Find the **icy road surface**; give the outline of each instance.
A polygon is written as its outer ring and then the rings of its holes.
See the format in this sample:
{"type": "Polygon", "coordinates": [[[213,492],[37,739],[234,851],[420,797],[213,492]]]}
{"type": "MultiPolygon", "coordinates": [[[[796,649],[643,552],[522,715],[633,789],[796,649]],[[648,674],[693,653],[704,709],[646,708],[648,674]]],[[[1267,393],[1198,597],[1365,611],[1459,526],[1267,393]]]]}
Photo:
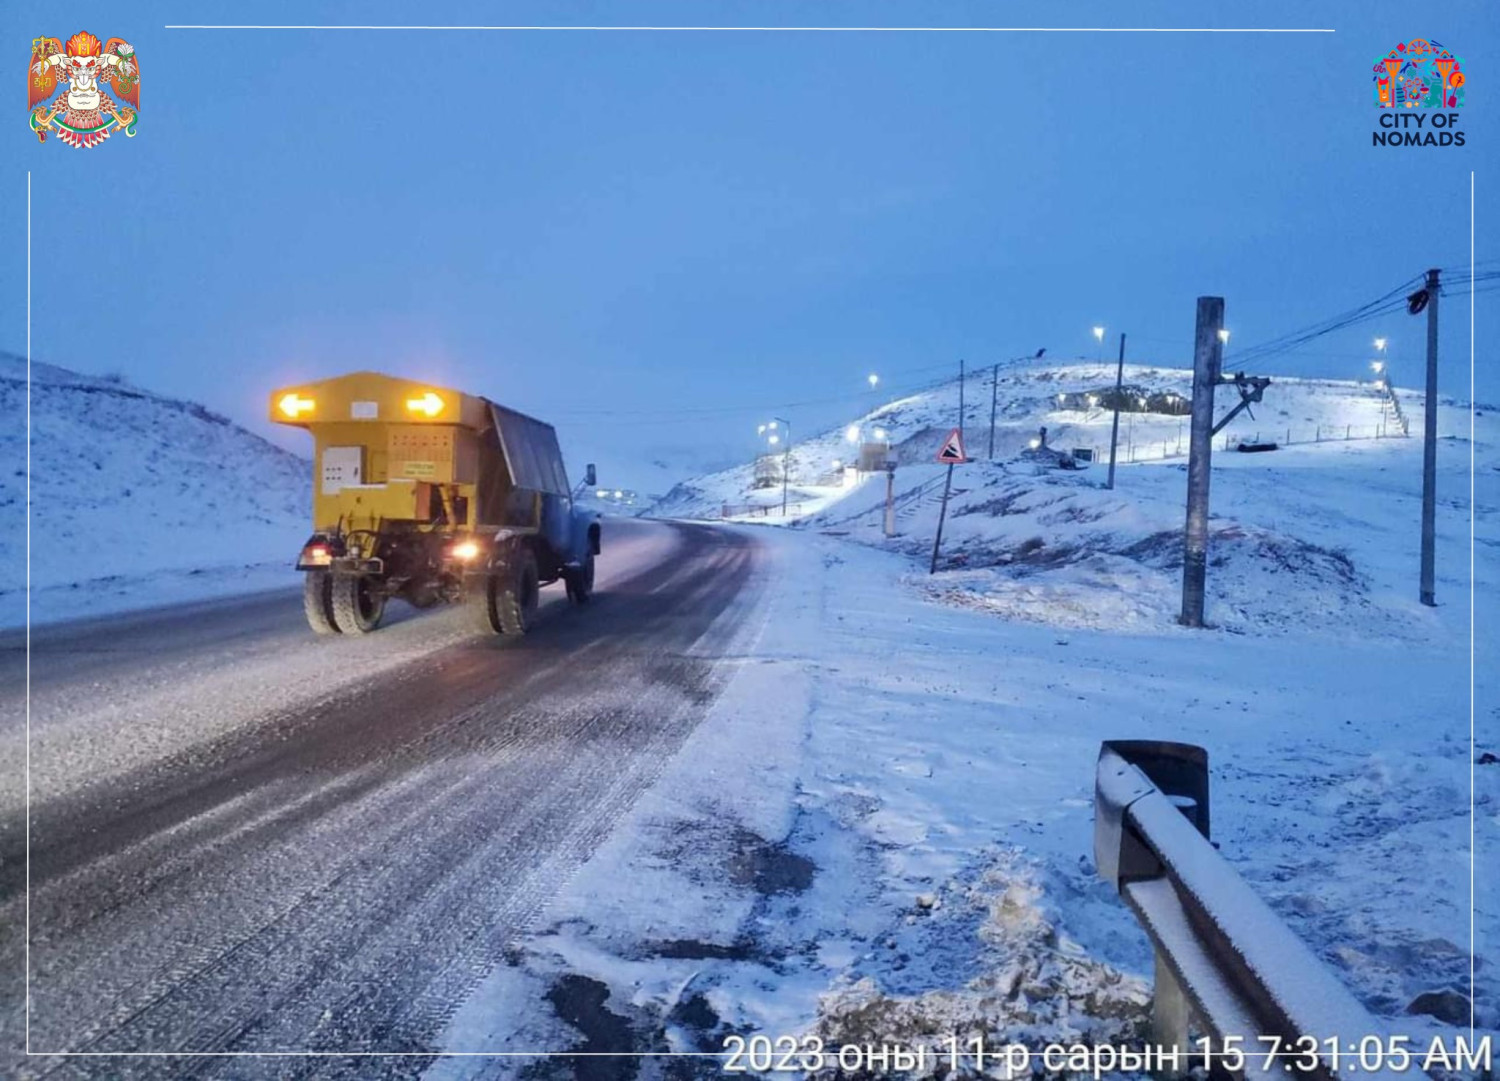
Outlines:
{"type": "MultiPolygon", "coordinates": [[[[597,604],[575,611],[548,588],[539,629],[520,642],[473,637],[453,610],[411,615],[365,640],[315,639],[303,625],[299,597],[285,591],[39,631],[32,648],[30,1039],[32,1052],[194,1051],[177,1058],[15,1058],[24,1034],[19,981],[6,979],[0,1075],[74,1077],[408,1076],[425,1060],[207,1057],[202,1052],[430,1050],[460,1002],[671,760],[728,678],[719,658],[754,621],[760,548],[751,536],[699,526],[608,521],[597,604]]],[[[19,976],[24,952],[23,641],[13,634],[0,640],[0,749],[9,763],[0,800],[0,965],[19,976]]]]}

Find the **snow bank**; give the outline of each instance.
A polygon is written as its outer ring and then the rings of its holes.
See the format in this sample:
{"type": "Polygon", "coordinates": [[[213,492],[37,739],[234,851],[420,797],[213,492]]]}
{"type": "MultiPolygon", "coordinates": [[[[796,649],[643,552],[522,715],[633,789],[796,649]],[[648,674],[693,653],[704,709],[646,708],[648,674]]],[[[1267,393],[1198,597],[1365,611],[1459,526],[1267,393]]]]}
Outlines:
{"type": "MultiPolygon", "coordinates": [[[[118,379],[90,377],[58,367],[33,362],[31,405],[31,551],[32,619],[37,622],[295,583],[288,567],[307,531],[311,471],[308,463],[196,404],[155,394],[118,379]]],[[[20,425],[0,429],[0,625],[14,625],[24,620],[26,467],[26,430],[20,425]]],[[[20,418],[26,411],[26,367],[24,359],[0,353],[0,411],[20,418]]]]}

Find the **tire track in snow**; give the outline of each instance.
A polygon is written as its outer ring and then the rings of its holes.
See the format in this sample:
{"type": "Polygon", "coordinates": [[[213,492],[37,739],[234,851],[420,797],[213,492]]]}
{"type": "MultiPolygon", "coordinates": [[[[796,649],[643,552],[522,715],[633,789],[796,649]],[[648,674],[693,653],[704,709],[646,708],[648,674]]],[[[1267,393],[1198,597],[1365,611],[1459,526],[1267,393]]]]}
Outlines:
{"type": "MultiPolygon", "coordinates": [[[[756,551],[747,539],[698,527],[676,527],[686,546],[667,563],[620,585],[593,610],[555,622],[510,650],[467,645],[443,652],[343,703],[326,704],[296,729],[257,733],[282,742],[257,757],[229,747],[211,781],[184,775],[136,779],[107,799],[43,813],[40,852],[33,852],[33,1047],[103,1050],[427,1050],[462,998],[658,775],[725,680],[712,643],[734,629],[734,607],[752,572],[756,551]],[[350,720],[374,701],[385,710],[361,727],[350,720]],[[415,707],[425,679],[433,692],[426,711],[415,707]]],[[[32,1059],[30,1073],[76,1076],[286,1076],[350,1068],[359,1076],[404,1076],[423,1059],[32,1059]]]]}

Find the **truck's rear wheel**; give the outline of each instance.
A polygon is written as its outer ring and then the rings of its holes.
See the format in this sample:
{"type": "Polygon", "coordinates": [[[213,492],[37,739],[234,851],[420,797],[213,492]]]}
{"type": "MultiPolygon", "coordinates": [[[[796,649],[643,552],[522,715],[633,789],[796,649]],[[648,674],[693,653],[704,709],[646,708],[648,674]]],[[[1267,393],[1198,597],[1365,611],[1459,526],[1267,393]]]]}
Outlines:
{"type": "Polygon", "coordinates": [[[528,548],[518,553],[494,592],[495,613],[502,633],[509,636],[524,635],[533,623],[539,600],[539,574],[535,556],[528,548]]]}
{"type": "Polygon", "coordinates": [[[464,599],[464,606],[471,624],[476,631],[487,634],[499,634],[502,630],[496,611],[495,598],[495,577],[489,573],[472,579],[467,584],[464,599]]]}
{"type": "Polygon", "coordinates": [[[313,570],[304,573],[304,612],[310,628],[317,634],[327,635],[340,633],[334,619],[332,600],[332,576],[325,570],[313,570]]]}
{"type": "Polygon", "coordinates": [[[565,579],[567,595],[570,601],[576,605],[586,605],[594,595],[595,561],[593,554],[589,554],[578,569],[567,572],[565,579]]]}
{"type": "Polygon", "coordinates": [[[383,617],[386,601],[385,594],[379,590],[375,580],[365,575],[334,575],[332,583],[332,609],[333,619],[339,631],[345,634],[361,635],[372,632],[378,627],[383,617]]]}

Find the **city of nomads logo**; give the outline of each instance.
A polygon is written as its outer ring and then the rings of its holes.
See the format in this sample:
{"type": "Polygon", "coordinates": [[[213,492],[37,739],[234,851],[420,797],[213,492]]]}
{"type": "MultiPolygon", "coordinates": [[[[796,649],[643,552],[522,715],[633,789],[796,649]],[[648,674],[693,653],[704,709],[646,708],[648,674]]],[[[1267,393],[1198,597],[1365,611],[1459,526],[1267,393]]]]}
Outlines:
{"type": "Polygon", "coordinates": [[[1374,103],[1381,112],[1378,131],[1373,133],[1373,145],[1396,146],[1464,146],[1464,132],[1455,129],[1465,100],[1466,74],[1463,61],[1435,40],[1417,38],[1398,45],[1373,65],[1374,103]]]}
{"type": "Polygon", "coordinates": [[[58,38],[40,37],[33,40],[31,62],[28,69],[28,104],[30,127],[44,144],[50,131],[61,141],[76,148],[93,148],[103,143],[115,129],[122,130],[127,137],[135,136],[139,105],[139,68],[133,47],[120,38],[111,38],[102,45],[96,36],[81,31],[68,39],[65,46],[58,38]],[[116,102],[100,89],[100,82],[108,83],[122,101],[116,102]],[[67,90],[48,103],[61,82],[67,90]]]}

